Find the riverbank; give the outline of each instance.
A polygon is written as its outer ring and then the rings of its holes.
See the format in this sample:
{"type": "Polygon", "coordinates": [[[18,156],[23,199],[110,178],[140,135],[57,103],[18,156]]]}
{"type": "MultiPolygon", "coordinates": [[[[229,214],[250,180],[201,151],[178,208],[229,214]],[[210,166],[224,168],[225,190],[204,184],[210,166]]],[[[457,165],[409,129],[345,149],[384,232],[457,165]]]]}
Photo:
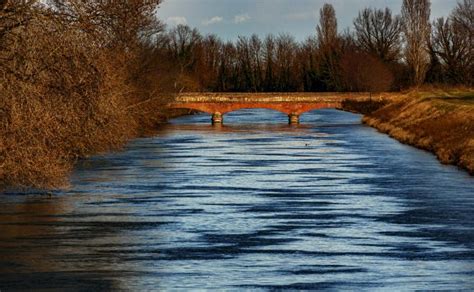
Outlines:
{"type": "Polygon", "coordinates": [[[189,110],[169,109],[164,105],[163,99],[137,107],[127,107],[122,104],[113,108],[108,107],[106,111],[100,111],[87,120],[81,116],[82,112],[64,106],[59,109],[40,105],[33,107],[28,105],[24,106],[30,111],[9,107],[3,99],[3,105],[0,101],[0,112],[4,109],[9,109],[9,115],[4,115],[0,129],[0,191],[47,190],[67,187],[69,183],[69,176],[78,161],[93,155],[121,150],[126,143],[135,138],[153,135],[158,127],[173,118],[188,114],[189,110]]]}
{"type": "Polygon", "coordinates": [[[474,176],[474,89],[451,90],[432,89],[412,91],[403,93],[385,94],[371,101],[360,102],[358,105],[350,104],[346,106],[348,110],[355,111],[364,114],[363,123],[373,127],[403,143],[411,145],[434,153],[442,163],[456,165],[466,170],[474,176]]]}

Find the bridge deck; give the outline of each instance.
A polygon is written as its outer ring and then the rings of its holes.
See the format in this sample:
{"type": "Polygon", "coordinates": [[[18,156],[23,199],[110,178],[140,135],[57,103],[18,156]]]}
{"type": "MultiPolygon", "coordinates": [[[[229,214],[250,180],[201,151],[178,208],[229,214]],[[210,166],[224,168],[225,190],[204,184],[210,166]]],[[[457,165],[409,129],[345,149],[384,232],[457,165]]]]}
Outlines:
{"type": "Polygon", "coordinates": [[[252,103],[256,102],[261,103],[276,103],[289,102],[293,103],[304,102],[314,102],[318,103],[323,102],[340,102],[346,99],[366,99],[369,97],[369,93],[319,93],[315,92],[311,93],[298,92],[294,93],[214,93],[205,92],[201,93],[183,93],[176,97],[174,103],[201,103],[199,102],[208,103],[252,103]]]}

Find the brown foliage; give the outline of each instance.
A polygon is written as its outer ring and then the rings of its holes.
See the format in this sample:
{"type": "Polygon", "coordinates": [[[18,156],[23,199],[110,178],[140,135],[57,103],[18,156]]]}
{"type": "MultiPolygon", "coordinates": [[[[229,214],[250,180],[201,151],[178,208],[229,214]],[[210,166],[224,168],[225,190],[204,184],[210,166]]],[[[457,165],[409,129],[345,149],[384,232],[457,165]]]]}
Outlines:
{"type": "Polygon", "coordinates": [[[28,187],[45,188],[63,186],[66,182],[67,175],[76,159],[95,153],[118,148],[138,131],[136,115],[129,110],[130,104],[137,102],[135,94],[138,82],[134,76],[136,64],[132,48],[105,46],[101,41],[108,39],[123,39],[123,35],[102,30],[92,27],[90,31],[83,29],[93,24],[92,15],[88,18],[82,7],[74,4],[91,4],[94,2],[61,2],[61,10],[51,10],[34,1],[17,3],[7,1],[0,9],[0,102],[0,189],[9,187],[24,188],[28,187]],[[77,19],[72,15],[81,15],[77,19]]]}
{"type": "Polygon", "coordinates": [[[388,67],[378,58],[363,52],[359,52],[354,50],[348,50],[342,57],[340,64],[341,64],[341,75],[346,89],[350,91],[358,91],[381,92],[390,90],[394,79],[392,73],[388,67]]]}

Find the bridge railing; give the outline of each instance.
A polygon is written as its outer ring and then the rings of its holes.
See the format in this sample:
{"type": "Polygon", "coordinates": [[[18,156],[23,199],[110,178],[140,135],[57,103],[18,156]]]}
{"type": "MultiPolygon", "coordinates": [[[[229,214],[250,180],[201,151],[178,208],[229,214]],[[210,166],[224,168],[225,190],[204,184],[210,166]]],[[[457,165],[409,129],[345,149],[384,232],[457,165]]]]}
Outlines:
{"type": "Polygon", "coordinates": [[[176,97],[175,102],[185,103],[196,102],[196,103],[205,102],[221,103],[228,102],[263,102],[267,103],[278,102],[340,102],[346,99],[366,99],[370,97],[369,93],[182,93],[176,97]]]}

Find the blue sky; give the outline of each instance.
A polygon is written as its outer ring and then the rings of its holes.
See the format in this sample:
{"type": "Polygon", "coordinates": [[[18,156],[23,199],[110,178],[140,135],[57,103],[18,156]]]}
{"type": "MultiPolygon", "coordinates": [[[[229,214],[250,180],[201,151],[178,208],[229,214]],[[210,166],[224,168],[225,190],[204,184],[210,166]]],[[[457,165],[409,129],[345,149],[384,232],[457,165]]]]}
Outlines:
{"type": "MultiPolygon", "coordinates": [[[[165,22],[169,27],[181,23],[196,27],[204,34],[214,33],[226,40],[233,40],[239,35],[250,35],[254,33],[263,36],[269,33],[290,33],[298,40],[302,40],[315,33],[315,27],[319,18],[319,9],[326,3],[334,4],[339,24],[339,30],[352,26],[352,22],[360,10],[366,7],[372,7],[381,8],[388,7],[397,14],[401,11],[402,0],[165,0],[158,11],[158,17],[165,22]]],[[[432,18],[449,15],[450,11],[456,6],[457,0],[432,0],[432,18]]]]}

